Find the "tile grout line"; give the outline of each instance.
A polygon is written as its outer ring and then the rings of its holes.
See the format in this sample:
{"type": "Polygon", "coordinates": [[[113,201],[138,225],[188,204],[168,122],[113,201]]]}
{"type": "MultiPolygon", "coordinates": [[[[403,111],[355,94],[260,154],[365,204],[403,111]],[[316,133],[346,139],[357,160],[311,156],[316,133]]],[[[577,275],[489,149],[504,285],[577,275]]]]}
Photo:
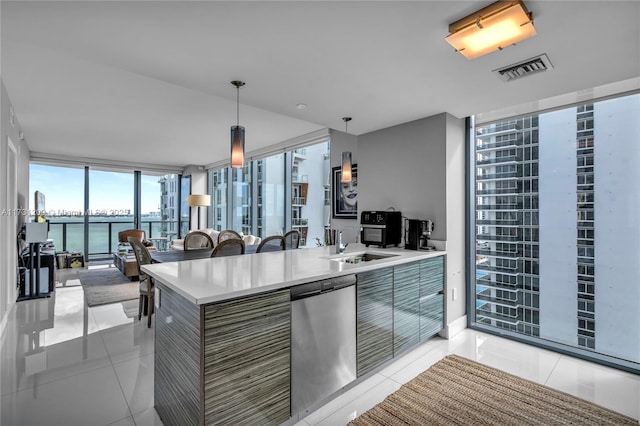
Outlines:
{"type": "MultiPolygon", "coordinates": [[[[326,419],[338,411],[350,404],[361,396],[367,393],[374,388],[378,386],[385,381],[386,377],[381,375],[383,377],[385,377],[385,380],[383,380],[379,383],[372,387],[367,389],[366,391],[358,395],[354,398],[350,399],[329,414],[322,418],[318,421],[314,423],[307,422],[306,420],[313,412],[301,420],[308,424],[312,426],[322,423],[326,419]]],[[[328,404],[345,394],[344,393],[329,401],[324,405],[320,407],[315,411],[317,411],[323,408],[327,404],[328,404]]],[[[365,381],[346,391],[348,392],[354,389],[358,386],[367,382],[365,381]]],[[[368,380],[372,379],[375,375],[380,373],[376,373],[367,379],[368,380]]]]}
{"type": "Polygon", "coordinates": [[[562,357],[560,354],[557,359],[553,367],[550,371],[548,375],[543,384],[544,385],[548,387],[548,383],[551,377],[555,371],[562,357]]]}

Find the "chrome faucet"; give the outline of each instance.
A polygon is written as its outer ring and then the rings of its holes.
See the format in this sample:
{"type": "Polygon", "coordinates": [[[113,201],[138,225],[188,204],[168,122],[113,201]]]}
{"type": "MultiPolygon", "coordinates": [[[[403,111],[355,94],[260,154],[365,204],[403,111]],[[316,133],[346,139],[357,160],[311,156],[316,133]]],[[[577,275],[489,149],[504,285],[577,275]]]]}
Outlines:
{"type": "Polygon", "coordinates": [[[342,254],[348,245],[348,243],[344,245],[342,243],[342,230],[339,230],[337,234],[336,249],[336,253],[338,254],[342,254]]]}
{"type": "Polygon", "coordinates": [[[342,234],[343,230],[350,229],[354,230],[356,235],[356,243],[358,243],[359,233],[358,229],[356,227],[352,226],[347,226],[342,228],[337,232],[336,249],[336,253],[338,254],[342,254],[348,245],[349,243],[343,245],[342,242],[342,234]]]}

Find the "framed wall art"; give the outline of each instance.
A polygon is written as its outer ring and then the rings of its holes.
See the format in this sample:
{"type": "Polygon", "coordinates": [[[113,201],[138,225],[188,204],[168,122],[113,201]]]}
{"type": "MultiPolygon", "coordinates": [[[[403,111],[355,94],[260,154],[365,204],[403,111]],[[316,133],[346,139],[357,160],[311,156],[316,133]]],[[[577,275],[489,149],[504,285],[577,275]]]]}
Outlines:
{"type": "Polygon", "coordinates": [[[357,200],[358,196],[357,177],[357,166],[355,163],[352,167],[352,182],[348,183],[341,183],[341,167],[336,167],[332,168],[332,180],[333,198],[332,202],[333,208],[332,218],[353,219],[357,219],[357,200]]]}

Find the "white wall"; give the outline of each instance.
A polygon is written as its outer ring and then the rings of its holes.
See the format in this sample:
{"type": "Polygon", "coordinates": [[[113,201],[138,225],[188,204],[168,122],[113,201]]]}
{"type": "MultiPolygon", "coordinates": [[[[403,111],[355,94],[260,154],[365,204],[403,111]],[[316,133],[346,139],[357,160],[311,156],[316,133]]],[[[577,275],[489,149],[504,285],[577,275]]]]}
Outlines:
{"type": "Polygon", "coordinates": [[[447,244],[446,283],[446,298],[447,302],[446,323],[449,324],[465,315],[466,309],[465,301],[466,297],[465,251],[466,239],[465,219],[466,211],[465,185],[466,179],[466,166],[465,125],[464,120],[457,119],[446,113],[446,240],[447,244]],[[453,301],[453,293],[455,289],[457,299],[453,301]]]}
{"type": "MultiPolygon", "coordinates": [[[[358,136],[359,210],[383,210],[391,206],[402,212],[403,217],[433,220],[435,225],[433,239],[446,241],[447,252],[446,279],[446,321],[448,325],[465,315],[466,309],[464,292],[465,282],[465,122],[443,112],[437,115],[358,136]],[[451,299],[453,287],[458,291],[456,300],[451,299]]],[[[332,160],[339,164],[339,153],[334,146],[332,137],[332,160]]]]}
{"type": "Polygon", "coordinates": [[[540,334],[541,338],[573,345],[577,345],[577,275],[576,170],[576,108],[572,108],[539,115],[539,238],[540,334]]]}
{"type": "Polygon", "coordinates": [[[10,113],[10,100],[1,78],[0,79],[0,177],[0,235],[1,254],[0,259],[0,335],[4,329],[9,312],[17,297],[17,289],[16,268],[17,262],[16,235],[21,226],[26,217],[8,209],[28,209],[29,150],[25,141],[20,140],[20,128],[16,117],[11,124],[10,113]],[[10,188],[15,188],[18,193],[12,194],[10,188]],[[9,152],[9,139],[13,149],[9,152]],[[14,165],[7,164],[8,161],[15,161],[14,165]]]}

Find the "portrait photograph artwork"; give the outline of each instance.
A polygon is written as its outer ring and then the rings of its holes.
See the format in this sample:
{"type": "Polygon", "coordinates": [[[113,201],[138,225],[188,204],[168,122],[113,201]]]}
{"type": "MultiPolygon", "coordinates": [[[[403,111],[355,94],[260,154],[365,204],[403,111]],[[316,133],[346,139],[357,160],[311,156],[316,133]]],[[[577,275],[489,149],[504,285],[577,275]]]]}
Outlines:
{"type": "Polygon", "coordinates": [[[341,182],[341,167],[335,167],[332,169],[333,173],[333,218],[357,219],[357,197],[358,193],[357,188],[357,164],[352,166],[352,182],[341,182]]]}

